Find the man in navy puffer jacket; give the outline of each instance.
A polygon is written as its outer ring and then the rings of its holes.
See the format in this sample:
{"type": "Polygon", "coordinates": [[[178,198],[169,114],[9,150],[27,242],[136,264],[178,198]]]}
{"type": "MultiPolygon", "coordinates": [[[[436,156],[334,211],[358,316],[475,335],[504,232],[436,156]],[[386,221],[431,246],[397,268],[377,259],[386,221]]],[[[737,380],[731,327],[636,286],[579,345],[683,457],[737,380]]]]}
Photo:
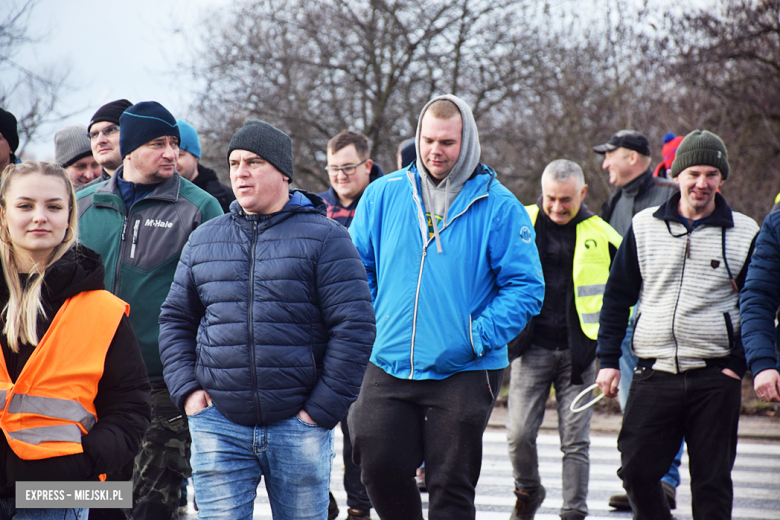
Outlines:
{"type": "Polygon", "coordinates": [[[193,475],[200,515],[251,519],[257,484],[264,475],[274,519],[317,518],[327,510],[331,464],[334,453],[332,430],[357,396],[375,336],[375,320],[365,270],[346,229],[325,216],[325,203],[316,195],[288,188],[293,174],[290,137],[263,121],[251,120],[233,136],[228,150],[231,184],[237,199],[231,206],[231,212],[196,229],[183,251],[174,282],[160,314],[160,347],[165,379],[175,404],[188,415],[193,442],[192,455],[193,475]]]}

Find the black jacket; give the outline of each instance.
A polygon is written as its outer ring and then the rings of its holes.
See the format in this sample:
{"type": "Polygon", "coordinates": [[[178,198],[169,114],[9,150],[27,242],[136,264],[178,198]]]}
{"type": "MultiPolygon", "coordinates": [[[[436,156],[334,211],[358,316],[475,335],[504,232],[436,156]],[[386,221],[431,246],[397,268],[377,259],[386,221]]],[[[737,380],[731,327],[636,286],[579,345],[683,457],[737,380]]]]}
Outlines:
{"type": "MultiPolygon", "coordinates": [[[[14,497],[16,481],[63,481],[96,480],[99,474],[115,471],[134,458],[140,448],[141,440],[150,423],[150,388],[145,366],[128,318],[123,316],[106,356],[104,372],[99,384],[95,404],[98,421],[89,434],[81,436],[84,453],[29,461],[20,459],[10,448],[4,435],[0,435],[0,497],[14,497]]],[[[42,339],[55,315],[66,299],[83,291],[103,289],[104,268],[99,255],[86,247],[75,246],[45,272],[42,294],[45,315],[38,319],[38,336],[42,339]]],[[[36,348],[24,343],[16,354],[11,351],[4,335],[0,335],[0,342],[10,377],[14,382],[36,348]]],[[[0,277],[0,309],[8,302],[8,290],[3,277],[0,277]]],[[[0,329],[4,324],[4,318],[0,316],[0,329]]]]}
{"type": "Polygon", "coordinates": [[[198,174],[192,182],[198,187],[205,191],[217,199],[225,214],[230,213],[230,205],[232,201],[236,200],[235,194],[233,193],[232,189],[219,182],[218,177],[215,171],[198,164],[198,174]]]}
{"type": "MultiPolygon", "coordinates": [[[[596,342],[585,335],[581,328],[575,304],[572,266],[570,262],[566,271],[544,269],[546,286],[545,297],[541,313],[533,318],[525,328],[508,346],[508,353],[510,362],[524,354],[530,347],[538,333],[536,326],[544,318],[543,314],[553,306],[565,307],[566,335],[572,359],[572,384],[578,385],[583,384],[581,376],[594,360],[596,351],[596,342]],[[566,285],[565,294],[556,294],[548,290],[548,288],[566,285]],[[550,276],[559,277],[561,283],[551,280],[550,276]]],[[[540,211],[534,226],[536,234],[536,243],[543,269],[547,260],[547,243],[548,229],[555,225],[544,212],[540,199],[537,203],[540,211]]],[[[559,225],[557,231],[563,231],[558,237],[567,241],[563,248],[571,253],[571,262],[573,260],[576,237],[576,225],[594,215],[583,203],[576,216],[564,227],[571,232],[566,233],[559,225]]],[[[614,259],[617,250],[610,243],[610,256],[614,259]]]]}

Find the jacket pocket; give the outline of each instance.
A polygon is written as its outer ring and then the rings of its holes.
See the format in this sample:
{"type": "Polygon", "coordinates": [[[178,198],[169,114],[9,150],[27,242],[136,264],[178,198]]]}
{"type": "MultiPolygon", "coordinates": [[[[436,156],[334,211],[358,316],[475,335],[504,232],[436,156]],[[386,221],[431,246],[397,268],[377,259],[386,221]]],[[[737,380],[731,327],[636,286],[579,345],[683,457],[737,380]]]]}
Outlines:
{"type": "MultiPolygon", "coordinates": [[[[639,321],[641,317],[641,313],[637,314],[634,321],[630,343],[631,350],[633,355],[636,356],[636,353],[634,345],[637,330],[638,330],[639,321]]],[[[629,316],[629,320],[631,319],[629,316]]]]}
{"type": "Polygon", "coordinates": [[[733,324],[729,312],[723,313],[725,322],[728,340],[729,349],[733,349],[734,345],[734,333],[733,324]]]}
{"type": "Polygon", "coordinates": [[[472,316],[473,315],[469,314],[468,329],[468,335],[472,351],[475,357],[478,358],[478,354],[474,345],[472,329],[472,316]]]}

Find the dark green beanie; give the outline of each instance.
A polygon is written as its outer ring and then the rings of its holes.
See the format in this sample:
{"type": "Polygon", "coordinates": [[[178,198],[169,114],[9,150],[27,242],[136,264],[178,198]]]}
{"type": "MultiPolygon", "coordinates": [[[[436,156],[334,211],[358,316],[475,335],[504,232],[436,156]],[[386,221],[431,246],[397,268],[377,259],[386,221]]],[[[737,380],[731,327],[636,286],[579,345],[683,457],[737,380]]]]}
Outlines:
{"type": "Polygon", "coordinates": [[[671,176],[675,177],[688,167],[705,165],[714,167],[719,169],[723,180],[727,180],[729,173],[729,167],[727,151],[723,141],[716,135],[708,131],[695,130],[686,136],[679,146],[671,170],[671,176]]]}

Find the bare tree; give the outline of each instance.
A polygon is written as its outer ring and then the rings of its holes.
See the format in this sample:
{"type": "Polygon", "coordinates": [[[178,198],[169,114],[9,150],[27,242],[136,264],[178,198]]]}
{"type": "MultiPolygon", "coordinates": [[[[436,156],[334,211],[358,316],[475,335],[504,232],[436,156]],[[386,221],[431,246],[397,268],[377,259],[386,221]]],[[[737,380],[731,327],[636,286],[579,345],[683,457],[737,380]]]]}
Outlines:
{"type": "Polygon", "coordinates": [[[195,76],[204,85],[193,113],[200,114],[206,154],[222,162],[229,137],[249,118],[260,118],[278,126],[293,137],[297,185],[317,192],[327,186],[324,151],[328,138],[346,127],[367,134],[373,142],[375,159],[392,171],[397,143],[413,135],[421,106],[434,95],[451,92],[464,98],[473,107],[480,131],[484,162],[496,168],[500,178],[526,205],[539,194],[538,180],[546,163],[565,157],[583,165],[590,187],[588,203],[596,212],[611,191],[592,146],[603,142],[618,129],[635,128],[649,137],[656,160],[660,159],[661,138],[668,130],[682,136],[697,127],[719,132],[730,150],[734,177],[724,190],[733,206],[759,218],[780,188],[778,170],[780,154],[780,35],[777,0],[725,0],[720,14],[712,9],[682,15],[662,12],[663,5],[621,0],[594,0],[586,17],[580,2],[554,0],[542,3],[526,0],[434,0],[424,3],[407,0],[295,0],[282,4],[268,0],[243,0],[228,10],[208,15],[202,47],[194,52],[195,76]]]}
{"type": "Polygon", "coordinates": [[[57,111],[57,104],[66,85],[68,73],[51,69],[45,72],[38,72],[28,65],[20,63],[16,57],[23,47],[35,44],[38,40],[29,34],[30,16],[36,4],[36,0],[27,0],[18,5],[13,5],[6,16],[0,23],[0,106],[12,111],[17,118],[20,143],[17,155],[22,155],[26,146],[39,130],[43,123],[58,121],[65,118],[70,114],[62,114],[57,111]]]}
{"type": "Polygon", "coordinates": [[[418,113],[426,101],[438,93],[456,93],[470,102],[479,121],[516,95],[525,78],[536,73],[539,57],[534,36],[522,19],[530,9],[523,0],[472,0],[417,2],[406,0],[328,0],[320,2],[297,0],[281,4],[267,0],[240,3],[224,17],[214,17],[208,26],[204,49],[197,52],[197,77],[206,81],[197,109],[205,118],[206,136],[222,150],[233,131],[247,118],[259,117],[281,127],[293,137],[297,183],[318,190],[327,186],[323,152],[328,139],[342,129],[349,128],[366,134],[372,141],[375,156],[386,169],[394,169],[396,144],[414,134],[418,113]]]}
{"type": "Polygon", "coordinates": [[[780,59],[780,0],[724,0],[721,9],[668,18],[667,37],[658,41],[665,63],[658,64],[675,83],[667,85],[668,113],[686,131],[698,128],[711,130],[722,137],[728,149],[732,175],[723,189],[731,205],[761,221],[772,204],[772,200],[780,189],[780,59]]]}

